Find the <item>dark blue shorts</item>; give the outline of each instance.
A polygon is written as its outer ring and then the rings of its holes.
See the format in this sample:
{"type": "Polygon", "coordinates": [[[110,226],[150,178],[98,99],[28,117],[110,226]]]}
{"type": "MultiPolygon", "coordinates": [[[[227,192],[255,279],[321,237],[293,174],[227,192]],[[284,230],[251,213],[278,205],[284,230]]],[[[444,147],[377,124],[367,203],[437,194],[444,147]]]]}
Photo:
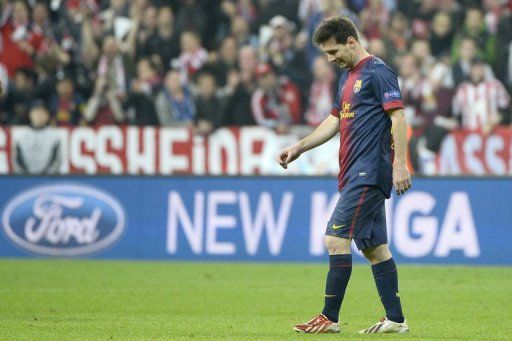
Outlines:
{"type": "Polygon", "coordinates": [[[326,235],[354,239],[357,247],[360,250],[388,243],[387,236],[385,210],[385,196],[379,187],[368,185],[349,185],[340,191],[340,196],[334,211],[328,223],[326,231],[326,235]]]}

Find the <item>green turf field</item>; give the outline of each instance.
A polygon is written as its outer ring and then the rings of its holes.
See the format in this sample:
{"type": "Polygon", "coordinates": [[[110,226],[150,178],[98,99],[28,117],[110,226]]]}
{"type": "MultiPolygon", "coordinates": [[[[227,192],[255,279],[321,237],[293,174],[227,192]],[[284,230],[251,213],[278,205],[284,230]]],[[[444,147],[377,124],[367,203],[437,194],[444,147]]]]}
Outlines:
{"type": "Polygon", "coordinates": [[[402,303],[412,331],[407,335],[359,336],[355,332],[372,324],[383,315],[369,267],[359,265],[354,268],[341,315],[342,335],[298,335],[290,328],[296,323],[308,319],[321,310],[324,280],[327,269],[325,265],[222,263],[128,262],[43,260],[1,260],[0,265],[0,340],[37,339],[43,340],[134,339],[177,339],[181,338],[218,339],[337,339],[343,337],[366,339],[372,338],[453,339],[512,339],[512,268],[416,266],[399,266],[402,303]]]}

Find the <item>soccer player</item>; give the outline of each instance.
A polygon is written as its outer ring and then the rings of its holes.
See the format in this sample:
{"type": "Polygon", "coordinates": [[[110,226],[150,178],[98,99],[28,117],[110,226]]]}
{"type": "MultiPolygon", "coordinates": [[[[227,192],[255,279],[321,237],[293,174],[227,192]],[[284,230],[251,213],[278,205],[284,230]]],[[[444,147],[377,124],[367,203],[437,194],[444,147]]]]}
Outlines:
{"type": "Polygon", "coordinates": [[[339,170],[338,180],[340,196],[335,209],[327,225],[324,242],[329,254],[330,268],[326,279],[325,304],[322,313],[305,323],[296,325],[294,329],[299,332],[310,333],[335,333],[340,331],[338,320],[341,306],[352,269],[351,239],[370,262],[378,292],[386,312],[386,317],[359,333],[405,333],[409,329],[402,312],[398,286],[397,269],[387,244],[387,238],[384,202],[390,195],[393,184],[398,195],[402,194],[411,187],[411,179],[406,164],[406,124],[401,96],[396,74],[383,61],[367,52],[360,44],[357,30],[352,21],[345,17],[332,17],[322,21],[314,33],[313,41],[327,56],[329,62],[334,62],[344,69],[339,81],[337,95],[330,114],[311,134],[292,146],[285,149],[279,154],[276,161],[284,168],[303,153],[326,142],[340,131],[339,170]]]}

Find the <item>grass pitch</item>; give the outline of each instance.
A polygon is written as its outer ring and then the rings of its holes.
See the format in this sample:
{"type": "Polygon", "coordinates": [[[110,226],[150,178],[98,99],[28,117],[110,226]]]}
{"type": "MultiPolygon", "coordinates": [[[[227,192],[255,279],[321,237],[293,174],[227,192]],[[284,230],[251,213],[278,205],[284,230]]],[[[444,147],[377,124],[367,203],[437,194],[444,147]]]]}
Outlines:
{"type": "Polygon", "coordinates": [[[374,335],[360,336],[355,332],[376,322],[383,314],[369,266],[358,265],[354,268],[341,313],[342,334],[336,335],[297,335],[291,328],[295,323],[305,321],[320,311],[323,305],[323,290],[327,265],[221,263],[132,262],[44,260],[0,260],[0,340],[72,340],[181,339],[186,338],[211,339],[338,339],[342,338],[371,339],[508,339],[512,339],[512,268],[417,266],[399,265],[401,295],[405,313],[412,331],[406,335],[374,335]]]}

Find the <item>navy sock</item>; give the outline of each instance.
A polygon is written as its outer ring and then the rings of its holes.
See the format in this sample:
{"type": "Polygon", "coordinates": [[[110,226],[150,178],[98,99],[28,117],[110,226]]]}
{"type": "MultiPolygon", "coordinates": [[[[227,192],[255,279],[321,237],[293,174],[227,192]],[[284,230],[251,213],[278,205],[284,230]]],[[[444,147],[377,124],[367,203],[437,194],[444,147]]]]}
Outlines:
{"type": "Polygon", "coordinates": [[[372,265],[372,270],[379,295],[386,312],[386,317],[390,320],[401,324],[404,321],[399,294],[398,285],[398,278],[396,265],[392,257],[391,259],[385,261],[374,265],[372,265]]]}
{"type": "Polygon", "coordinates": [[[330,268],[327,277],[325,295],[325,304],[322,313],[324,315],[330,320],[338,323],[339,313],[344,296],[347,285],[349,281],[352,269],[352,254],[341,254],[339,255],[329,255],[330,268]]]}

